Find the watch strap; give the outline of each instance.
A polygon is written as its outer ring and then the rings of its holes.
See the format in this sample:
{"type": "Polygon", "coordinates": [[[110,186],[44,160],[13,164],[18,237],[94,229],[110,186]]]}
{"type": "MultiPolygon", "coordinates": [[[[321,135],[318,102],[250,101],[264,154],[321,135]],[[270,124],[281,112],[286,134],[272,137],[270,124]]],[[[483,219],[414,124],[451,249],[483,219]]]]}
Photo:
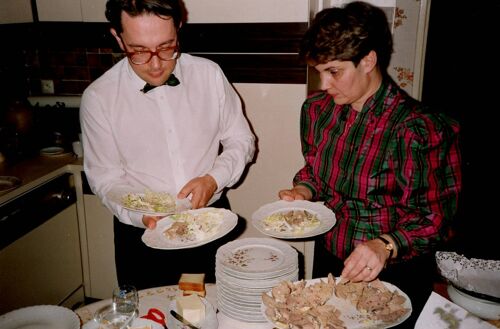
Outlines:
{"type": "Polygon", "coordinates": [[[392,243],[387,239],[381,236],[379,236],[378,239],[380,239],[385,245],[386,250],[389,250],[389,256],[388,260],[392,259],[392,258],[394,251],[394,244],[392,243]]]}

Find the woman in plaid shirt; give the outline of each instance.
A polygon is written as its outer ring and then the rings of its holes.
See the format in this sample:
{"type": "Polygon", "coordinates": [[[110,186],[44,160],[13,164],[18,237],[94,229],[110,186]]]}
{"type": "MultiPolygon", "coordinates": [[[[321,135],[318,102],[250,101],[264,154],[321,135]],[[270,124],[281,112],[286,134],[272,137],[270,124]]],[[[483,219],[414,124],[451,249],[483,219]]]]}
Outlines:
{"type": "Polygon", "coordinates": [[[450,222],[457,208],[457,201],[461,186],[461,167],[458,140],[459,124],[441,113],[431,113],[421,104],[409,96],[392,81],[387,72],[392,52],[392,35],[386,16],[381,9],[362,2],[355,2],[340,8],[329,8],[318,13],[302,41],[301,56],[320,73],[321,91],[311,94],[303,104],[301,115],[301,139],[305,165],[294,177],[292,189],[279,191],[280,198],[286,200],[321,200],[335,212],[337,224],[316,242],[313,277],[324,277],[330,272],[353,281],[370,281],[377,278],[393,283],[410,296],[413,308],[413,317],[403,324],[412,328],[432,289],[434,270],[434,250],[446,239],[450,222]]]}

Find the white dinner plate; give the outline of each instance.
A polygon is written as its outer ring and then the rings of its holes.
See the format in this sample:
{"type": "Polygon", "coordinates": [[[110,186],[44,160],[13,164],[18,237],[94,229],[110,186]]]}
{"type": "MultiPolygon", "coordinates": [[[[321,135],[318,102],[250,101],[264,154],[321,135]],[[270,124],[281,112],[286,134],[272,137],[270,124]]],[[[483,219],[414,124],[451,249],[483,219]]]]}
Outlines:
{"type": "Polygon", "coordinates": [[[40,154],[46,156],[56,156],[64,154],[64,148],[55,146],[51,147],[47,147],[40,150],[40,154]]]}
{"type": "MultiPolygon", "coordinates": [[[[201,323],[196,326],[202,329],[218,329],[218,322],[215,308],[209,301],[202,297],[200,297],[205,306],[205,319],[201,323]]],[[[170,314],[170,310],[173,310],[177,312],[176,301],[175,299],[170,302],[168,311],[167,318],[168,329],[183,329],[187,327],[177,320],[170,314]]]]}
{"type": "Polygon", "coordinates": [[[150,210],[140,209],[127,206],[123,204],[123,197],[129,193],[135,193],[139,195],[144,195],[144,193],[135,191],[130,191],[126,192],[120,191],[112,191],[107,194],[108,198],[113,202],[119,205],[128,210],[146,215],[157,216],[165,216],[191,209],[191,203],[188,198],[180,199],[176,199],[176,204],[175,208],[171,211],[165,212],[158,212],[150,210]]]}
{"type": "Polygon", "coordinates": [[[80,321],[76,313],[67,308],[54,305],[36,305],[15,310],[0,316],[0,328],[5,329],[20,329],[24,328],[37,329],[80,329],[80,321]]]}
{"type": "Polygon", "coordinates": [[[252,214],[252,223],[257,230],[266,235],[278,238],[287,239],[293,239],[313,237],[324,233],[330,230],[335,225],[336,221],[335,215],[331,210],[321,203],[302,200],[288,201],[280,200],[275,202],[264,205],[252,214]],[[311,229],[311,230],[298,233],[292,232],[281,232],[267,228],[264,224],[264,220],[269,216],[276,213],[290,211],[292,210],[305,210],[316,215],[320,222],[319,225],[311,229]]]}
{"type": "Polygon", "coordinates": [[[142,237],[142,241],[149,247],[157,249],[181,249],[197,247],[208,243],[222,237],[228,233],[237,225],[238,217],[236,214],[226,209],[218,208],[199,208],[201,209],[189,210],[186,211],[194,214],[212,211],[222,213],[222,221],[216,233],[202,240],[186,241],[173,240],[166,237],[164,231],[172,225],[174,221],[169,215],[157,222],[155,229],[146,229],[142,237]]]}
{"type": "MultiPolygon", "coordinates": [[[[357,310],[355,306],[346,300],[338,297],[333,294],[327,303],[335,306],[341,313],[340,318],[344,323],[344,327],[351,329],[376,328],[388,328],[396,326],[404,322],[412,314],[412,307],[410,299],[403,291],[394,285],[384,281],[380,281],[392,292],[396,291],[401,295],[405,297],[406,299],[405,303],[403,304],[405,308],[409,309],[409,312],[393,322],[389,323],[385,323],[381,321],[376,321],[368,318],[368,315],[357,310]]],[[[261,305],[261,312],[268,322],[279,328],[279,324],[274,323],[265,313],[266,307],[262,302],[261,305]]],[[[327,282],[328,278],[317,278],[315,279],[305,280],[307,286],[317,283],[321,280],[327,282]]],[[[266,293],[270,296],[272,295],[270,291],[266,293]]],[[[338,283],[340,278],[336,278],[338,283]]]]}

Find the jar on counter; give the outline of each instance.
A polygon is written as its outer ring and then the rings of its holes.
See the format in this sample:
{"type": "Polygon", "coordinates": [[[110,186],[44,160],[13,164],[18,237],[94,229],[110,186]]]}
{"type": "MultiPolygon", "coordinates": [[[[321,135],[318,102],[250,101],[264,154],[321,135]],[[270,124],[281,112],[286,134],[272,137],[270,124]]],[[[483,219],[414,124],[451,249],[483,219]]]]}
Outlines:
{"type": "Polygon", "coordinates": [[[8,125],[13,127],[15,131],[21,135],[26,135],[30,134],[33,128],[34,124],[34,118],[33,111],[31,106],[27,100],[14,100],[9,103],[7,107],[6,116],[6,122],[8,125]]]}

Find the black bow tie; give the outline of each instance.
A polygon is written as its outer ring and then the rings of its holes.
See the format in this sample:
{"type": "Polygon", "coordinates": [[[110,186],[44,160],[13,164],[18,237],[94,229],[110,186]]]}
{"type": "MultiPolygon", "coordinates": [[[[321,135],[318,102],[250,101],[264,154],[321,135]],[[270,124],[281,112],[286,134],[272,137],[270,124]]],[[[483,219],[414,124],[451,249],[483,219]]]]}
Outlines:
{"type": "MultiPolygon", "coordinates": [[[[180,84],[180,81],[176,78],[174,74],[172,73],[167,80],[163,85],[174,86],[176,86],[180,84]]],[[[146,93],[155,88],[159,86],[150,85],[149,83],[144,84],[146,85],[140,90],[144,93],[146,93]]]]}

